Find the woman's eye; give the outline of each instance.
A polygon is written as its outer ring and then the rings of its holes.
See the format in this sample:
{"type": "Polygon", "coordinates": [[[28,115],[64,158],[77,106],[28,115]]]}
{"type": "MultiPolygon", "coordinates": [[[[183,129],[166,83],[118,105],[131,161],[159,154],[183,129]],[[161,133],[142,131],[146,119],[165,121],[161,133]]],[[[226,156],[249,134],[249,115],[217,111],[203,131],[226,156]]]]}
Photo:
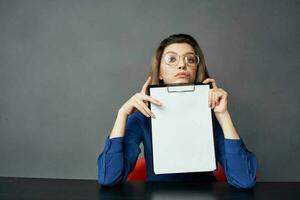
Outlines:
{"type": "Polygon", "coordinates": [[[193,64],[196,63],[196,59],[193,57],[188,57],[187,60],[189,64],[193,64]]]}
{"type": "Polygon", "coordinates": [[[189,59],[188,62],[191,63],[195,63],[195,60],[193,59],[189,59]]]}
{"type": "Polygon", "coordinates": [[[168,63],[172,63],[176,61],[176,58],[174,57],[169,56],[167,59],[168,63]]]}

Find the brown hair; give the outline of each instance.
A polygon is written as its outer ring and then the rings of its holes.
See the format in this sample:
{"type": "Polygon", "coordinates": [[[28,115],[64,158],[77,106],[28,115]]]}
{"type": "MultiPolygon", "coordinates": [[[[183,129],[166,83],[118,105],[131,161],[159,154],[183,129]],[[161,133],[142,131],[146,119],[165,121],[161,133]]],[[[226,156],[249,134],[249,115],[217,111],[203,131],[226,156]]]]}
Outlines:
{"type": "Polygon", "coordinates": [[[195,39],[191,36],[187,34],[181,34],[175,34],[171,35],[163,40],[161,42],[155,52],[155,53],[152,58],[152,64],[151,69],[147,77],[152,76],[152,80],[151,84],[157,85],[161,85],[164,84],[163,80],[159,80],[160,63],[164,49],[169,45],[175,43],[187,43],[192,46],[195,52],[195,54],[199,56],[200,60],[200,61],[197,67],[196,77],[194,83],[201,82],[206,79],[210,77],[207,70],[205,62],[204,55],[199,45],[195,39]]]}

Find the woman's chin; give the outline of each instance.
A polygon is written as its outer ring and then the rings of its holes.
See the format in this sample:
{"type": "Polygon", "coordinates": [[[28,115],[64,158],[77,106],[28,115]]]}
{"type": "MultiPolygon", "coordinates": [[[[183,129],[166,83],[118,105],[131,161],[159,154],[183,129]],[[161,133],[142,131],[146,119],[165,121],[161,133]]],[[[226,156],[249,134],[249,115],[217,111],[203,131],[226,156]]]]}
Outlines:
{"type": "Polygon", "coordinates": [[[180,84],[184,84],[189,83],[189,79],[185,79],[181,78],[183,79],[178,79],[173,83],[180,84]]]}
{"type": "Polygon", "coordinates": [[[185,78],[180,78],[175,80],[174,80],[170,82],[165,82],[165,84],[186,84],[190,83],[190,84],[194,82],[191,82],[189,79],[185,78]]]}

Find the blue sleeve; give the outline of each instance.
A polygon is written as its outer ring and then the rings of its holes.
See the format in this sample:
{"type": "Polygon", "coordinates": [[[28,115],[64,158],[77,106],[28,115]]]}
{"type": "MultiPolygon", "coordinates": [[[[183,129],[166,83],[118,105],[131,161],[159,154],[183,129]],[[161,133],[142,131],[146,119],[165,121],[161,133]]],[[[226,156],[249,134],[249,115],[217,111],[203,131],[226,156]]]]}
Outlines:
{"type": "Polygon", "coordinates": [[[255,186],[256,182],[256,178],[257,162],[256,157],[253,152],[248,151],[242,139],[225,139],[223,131],[217,120],[216,121],[216,128],[217,154],[217,159],[220,163],[224,171],[227,178],[228,183],[233,186],[237,188],[251,188],[255,186]]]}
{"type": "Polygon", "coordinates": [[[102,185],[114,185],[122,183],[126,181],[129,174],[133,170],[137,160],[138,156],[141,151],[139,146],[141,141],[141,130],[139,121],[138,116],[135,112],[128,117],[126,124],[124,137],[119,137],[110,139],[107,136],[103,152],[99,156],[97,161],[98,167],[98,182],[102,185]]]}

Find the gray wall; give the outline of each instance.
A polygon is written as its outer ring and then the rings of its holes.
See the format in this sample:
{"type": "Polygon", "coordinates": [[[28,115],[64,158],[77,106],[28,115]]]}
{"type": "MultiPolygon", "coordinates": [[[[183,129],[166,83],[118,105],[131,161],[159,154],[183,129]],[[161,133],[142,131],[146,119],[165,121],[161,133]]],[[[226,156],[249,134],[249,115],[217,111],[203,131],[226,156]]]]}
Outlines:
{"type": "Polygon", "coordinates": [[[0,0],[0,176],[96,179],[97,171],[96,160],[104,145],[104,140],[110,132],[118,109],[128,98],[141,88],[149,68],[152,54],[161,40],[171,34],[182,32],[191,34],[197,39],[204,52],[209,72],[217,81],[218,85],[229,93],[229,110],[236,128],[250,150],[256,154],[259,162],[259,181],[300,181],[299,132],[299,65],[299,19],[300,1],[262,0],[250,1],[246,0],[226,1],[120,1],[36,1],[32,0],[22,1],[0,0]]]}

